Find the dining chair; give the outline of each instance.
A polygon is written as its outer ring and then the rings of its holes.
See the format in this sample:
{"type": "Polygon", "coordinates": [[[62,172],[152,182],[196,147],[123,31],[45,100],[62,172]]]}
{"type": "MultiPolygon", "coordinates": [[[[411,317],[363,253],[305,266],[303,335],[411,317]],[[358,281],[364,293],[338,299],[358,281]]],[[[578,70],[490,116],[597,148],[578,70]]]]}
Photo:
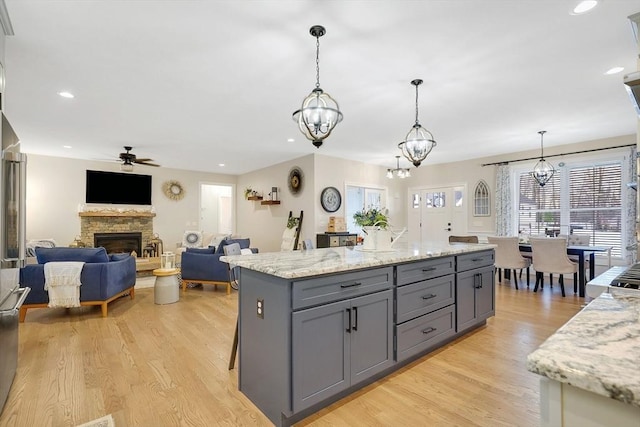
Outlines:
{"type": "Polygon", "coordinates": [[[519,237],[507,237],[487,236],[489,244],[496,244],[495,253],[495,259],[494,264],[498,274],[499,282],[502,282],[502,269],[505,269],[505,280],[508,276],[508,271],[512,270],[512,275],[516,289],[518,289],[518,281],[516,271],[526,269],[527,273],[527,288],[530,284],[530,270],[531,260],[522,256],[519,250],[519,237]]]}
{"type": "Polygon", "coordinates": [[[449,236],[449,243],[479,243],[478,237],[476,236],[455,236],[451,235],[453,236],[449,236]]]}
{"type": "MultiPolygon", "coordinates": [[[[223,251],[225,256],[241,255],[242,252],[239,243],[233,243],[223,247],[223,251]]],[[[235,268],[228,264],[229,282],[233,289],[238,290],[238,281],[235,274],[235,268]]]]}
{"type": "Polygon", "coordinates": [[[577,283],[578,277],[577,278],[578,265],[569,259],[567,252],[567,239],[563,237],[551,237],[549,238],[532,238],[530,241],[532,248],[533,262],[532,266],[536,272],[536,280],[534,292],[537,292],[539,285],[542,290],[544,279],[544,273],[552,274],[556,273],[560,275],[559,281],[561,288],[562,296],[565,297],[564,278],[564,274],[573,274],[574,283],[577,283]]]}
{"type": "MultiPolygon", "coordinates": [[[[571,234],[567,236],[567,242],[568,246],[589,246],[591,236],[587,234],[571,234]]],[[[590,264],[588,257],[585,257],[584,262],[585,278],[586,276],[586,271],[591,269],[592,267],[590,264]]],[[[569,259],[575,262],[578,262],[578,255],[569,255],[569,259]]],[[[576,282],[574,285],[574,293],[578,293],[577,284],[576,282]]]]}

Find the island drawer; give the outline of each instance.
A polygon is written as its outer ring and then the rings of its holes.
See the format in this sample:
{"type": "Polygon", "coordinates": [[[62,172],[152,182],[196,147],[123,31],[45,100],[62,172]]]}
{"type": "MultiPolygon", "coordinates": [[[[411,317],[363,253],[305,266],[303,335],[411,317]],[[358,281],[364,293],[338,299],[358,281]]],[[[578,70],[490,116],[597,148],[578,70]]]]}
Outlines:
{"type": "Polygon", "coordinates": [[[494,261],[495,259],[493,250],[472,253],[460,255],[457,256],[457,271],[465,271],[481,267],[494,265],[494,261]]]}
{"type": "Polygon", "coordinates": [[[451,274],[445,276],[420,282],[397,288],[397,323],[401,323],[434,311],[452,304],[455,302],[455,275],[451,274]]]}
{"type": "Polygon", "coordinates": [[[455,306],[449,306],[442,309],[396,326],[397,360],[400,361],[422,352],[427,349],[434,346],[455,334],[454,321],[454,310],[455,306]]]}
{"type": "Polygon", "coordinates": [[[292,287],[292,308],[295,310],[341,300],[371,293],[386,289],[390,289],[393,285],[393,267],[385,267],[316,278],[312,279],[295,281],[292,287]]]}
{"type": "Polygon", "coordinates": [[[438,258],[404,264],[397,266],[397,285],[400,286],[450,274],[455,272],[455,258],[452,256],[448,257],[438,258]]]}

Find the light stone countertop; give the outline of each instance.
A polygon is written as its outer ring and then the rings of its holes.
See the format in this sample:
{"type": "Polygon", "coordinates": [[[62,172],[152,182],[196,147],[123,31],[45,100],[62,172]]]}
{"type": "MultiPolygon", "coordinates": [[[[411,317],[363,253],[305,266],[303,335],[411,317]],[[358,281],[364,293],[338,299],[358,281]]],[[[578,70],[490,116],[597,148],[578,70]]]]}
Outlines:
{"type": "Polygon", "coordinates": [[[527,370],[554,380],[632,405],[640,407],[640,291],[620,288],[610,288],[610,293],[601,294],[551,336],[535,351],[527,357],[527,370]]]}
{"type": "Polygon", "coordinates": [[[484,244],[462,244],[432,243],[423,245],[410,245],[394,247],[393,251],[379,252],[367,252],[362,250],[361,246],[349,247],[341,247],[281,252],[262,253],[246,255],[222,256],[219,260],[241,267],[286,279],[297,279],[331,273],[341,272],[408,262],[494,249],[496,245],[484,244]]]}

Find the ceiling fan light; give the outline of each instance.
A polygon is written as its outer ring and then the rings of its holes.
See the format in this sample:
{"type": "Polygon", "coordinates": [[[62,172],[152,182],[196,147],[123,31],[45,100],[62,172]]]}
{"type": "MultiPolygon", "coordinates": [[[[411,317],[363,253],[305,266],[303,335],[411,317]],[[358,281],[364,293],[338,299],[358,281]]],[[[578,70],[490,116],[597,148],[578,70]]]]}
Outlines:
{"type": "Polygon", "coordinates": [[[120,166],[121,171],[128,172],[132,172],[134,168],[132,163],[126,162],[124,164],[123,162],[120,166]]]}

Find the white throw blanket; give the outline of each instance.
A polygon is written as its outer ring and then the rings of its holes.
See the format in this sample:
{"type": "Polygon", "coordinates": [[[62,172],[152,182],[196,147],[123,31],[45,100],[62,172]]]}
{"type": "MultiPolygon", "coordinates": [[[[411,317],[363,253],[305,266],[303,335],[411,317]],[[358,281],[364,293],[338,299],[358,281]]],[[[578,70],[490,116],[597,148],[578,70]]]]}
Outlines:
{"type": "Polygon", "coordinates": [[[44,264],[45,283],[44,289],[48,291],[49,297],[49,302],[48,307],[80,307],[80,298],[81,274],[84,262],[48,262],[44,264]]]}

